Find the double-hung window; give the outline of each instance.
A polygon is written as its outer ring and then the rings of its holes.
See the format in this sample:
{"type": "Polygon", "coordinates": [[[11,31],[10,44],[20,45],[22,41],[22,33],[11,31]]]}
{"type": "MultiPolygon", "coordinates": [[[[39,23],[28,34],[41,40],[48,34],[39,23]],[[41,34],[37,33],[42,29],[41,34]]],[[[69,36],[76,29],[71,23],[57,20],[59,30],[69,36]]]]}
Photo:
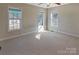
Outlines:
{"type": "Polygon", "coordinates": [[[22,14],[22,10],[18,8],[9,8],[8,12],[9,14],[9,30],[11,31],[15,30],[19,30],[21,27],[22,14]]]}

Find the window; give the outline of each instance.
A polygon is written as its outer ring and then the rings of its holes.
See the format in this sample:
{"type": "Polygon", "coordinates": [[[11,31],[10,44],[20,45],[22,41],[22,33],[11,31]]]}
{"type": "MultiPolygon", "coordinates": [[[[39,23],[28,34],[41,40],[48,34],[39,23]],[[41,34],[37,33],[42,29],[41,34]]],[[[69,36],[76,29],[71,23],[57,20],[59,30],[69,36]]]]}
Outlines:
{"type": "Polygon", "coordinates": [[[52,22],[54,26],[57,26],[58,25],[57,21],[58,23],[58,14],[57,13],[53,13],[52,18],[53,16],[52,22]]]}
{"type": "Polygon", "coordinates": [[[49,29],[52,31],[53,31],[57,32],[58,30],[58,25],[59,17],[59,13],[55,8],[55,11],[54,9],[52,13],[51,11],[51,19],[50,17],[51,22],[50,23],[49,21],[50,25],[49,29]]]}
{"type": "Polygon", "coordinates": [[[22,13],[23,12],[19,9],[15,8],[9,8],[9,29],[10,31],[15,30],[19,30],[21,27],[22,13]]]}

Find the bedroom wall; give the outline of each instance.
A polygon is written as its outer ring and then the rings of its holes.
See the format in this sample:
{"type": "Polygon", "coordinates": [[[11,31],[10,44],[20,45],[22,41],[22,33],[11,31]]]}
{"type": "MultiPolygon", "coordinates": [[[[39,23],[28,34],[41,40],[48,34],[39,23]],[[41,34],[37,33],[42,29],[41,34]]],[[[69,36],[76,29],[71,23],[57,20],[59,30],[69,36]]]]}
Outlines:
{"type": "MultiPolygon", "coordinates": [[[[37,16],[41,10],[42,11],[45,12],[45,9],[38,7],[32,5],[19,3],[15,4],[14,3],[12,4],[8,4],[10,3],[6,4],[5,3],[3,4],[4,3],[0,4],[0,39],[1,41],[3,37],[4,38],[14,36],[25,33],[36,31],[36,28],[37,24],[36,26],[37,22],[37,16]],[[18,8],[22,9],[22,18],[23,16],[22,23],[23,21],[22,26],[21,30],[12,31],[8,31],[8,8],[11,7],[18,8]]],[[[45,13],[44,14],[45,16],[45,13]]]]}
{"type": "MultiPolygon", "coordinates": [[[[50,19],[50,15],[52,11],[57,10],[58,14],[59,13],[58,26],[58,32],[60,32],[71,35],[78,37],[79,37],[79,4],[77,3],[71,3],[73,4],[68,4],[56,7],[52,8],[49,8],[48,13],[48,23],[49,21],[48,25],[50,22],[49,23],[50,19]]],[[[49,25],[48,26],[49,28],[49,25]]]]}

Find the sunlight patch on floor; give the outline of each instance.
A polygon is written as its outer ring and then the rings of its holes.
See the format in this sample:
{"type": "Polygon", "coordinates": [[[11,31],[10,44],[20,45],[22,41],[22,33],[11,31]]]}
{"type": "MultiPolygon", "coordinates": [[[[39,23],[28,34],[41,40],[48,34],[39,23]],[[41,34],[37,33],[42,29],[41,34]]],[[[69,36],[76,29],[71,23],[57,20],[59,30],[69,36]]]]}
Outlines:
{"type": "Polygon", "coordinates": [[[34,37],[39,40],[40,40],[41,34],[38,34],[34,37]]]}

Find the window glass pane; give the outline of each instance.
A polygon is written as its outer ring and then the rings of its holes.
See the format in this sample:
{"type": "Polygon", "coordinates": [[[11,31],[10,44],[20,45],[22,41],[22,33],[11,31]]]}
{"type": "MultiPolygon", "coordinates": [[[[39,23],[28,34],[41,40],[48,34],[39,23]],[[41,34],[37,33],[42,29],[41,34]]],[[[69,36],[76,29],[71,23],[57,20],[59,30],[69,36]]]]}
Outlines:
{"type": "Polygon", "coordinates": [[[10,8],[9,9],[9,29],[11,30],[20,29],[20,21],[22,18],[22,11],[20,9],[10,8]]]}
{"type": "Polygon", "coordinates": [[[14,26],[13,25],[9,25],[9,29],[12,30],[13,30],[14,26]]]}
{"type": "Polygon", "coordinates": [[[18,29],[20,29],[20,24],[18,24],[18,29]]]}
{"type": "Polygon", "coordinates": [[[16,22],[20,24],[20,20],[16,20],[18,21],[16,22]]]}
{"type": "Polygon", "coordinates": [[[15,24],[14,27],[14,29],[17,29],[17,24],[15,24]]]}
{"type": "Polygon", "coordinates": [[[13,15],[10,11],[9,14],[9,18],[13,18],[13,15]]]}
{"type": "Polygon", "coordinates": [[[22,19],[22,11],[19,9],[9,8],[9,17],[12,18],[18,19],[22,19]]]}
{"type": "Polygon", "coordinates": [[[14,24],[17,24],[17,20],[14,20],[14,24]]]}
{"type": "Polygon", "coordinates": [[[14,24],[14,20],[9,20],[9,24],[13,25],[14,24]]]}
{"type": "Polygon", "coordinates": [[[18,12],[18,19],[22,19],[22,12],[18,12]]]}

